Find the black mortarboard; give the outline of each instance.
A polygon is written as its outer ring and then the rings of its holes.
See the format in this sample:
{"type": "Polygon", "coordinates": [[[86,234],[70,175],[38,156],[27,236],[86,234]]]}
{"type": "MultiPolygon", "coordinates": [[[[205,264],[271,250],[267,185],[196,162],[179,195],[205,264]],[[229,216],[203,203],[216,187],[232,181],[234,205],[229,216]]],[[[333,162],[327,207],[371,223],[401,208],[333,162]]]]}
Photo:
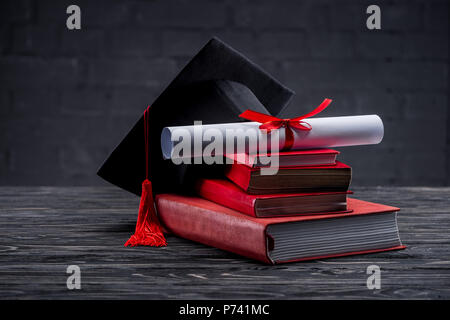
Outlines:
{"type": "MultiPolygon", "coordinates": [[[[171,160],[163,160],[160,143],[161,130],[168,126],[192,125],[194,121],[200,120],[205,124],[234,122],[243,121],[237,116],[248,108],[263,113],[277,115],[288,103],[293,95],[292,91],[281,84],[258,66],[226,44],[214,37],[200,51],[185,67],[155,101],[148,110],[148,146],[149,150],[148,171],[148,178],[152,183],[154,193],[178,192],[183,184],[189,167],[195,165],[174,165],[171,160]]],[[[99,170],[98,175],[115,185],[138,195],[141,194],[142,183],[146,177],[145,152],[144,120],[142,116],[131,130],[111,154],[99,170]]]]}

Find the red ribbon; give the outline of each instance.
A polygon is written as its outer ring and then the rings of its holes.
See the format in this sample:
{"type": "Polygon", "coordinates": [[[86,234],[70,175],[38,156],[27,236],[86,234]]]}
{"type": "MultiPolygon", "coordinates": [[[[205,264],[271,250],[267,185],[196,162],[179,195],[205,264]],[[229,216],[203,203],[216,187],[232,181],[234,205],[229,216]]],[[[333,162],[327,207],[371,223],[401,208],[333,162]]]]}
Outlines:
{"type": "Polygon", "coordinates": [[[300,130],[308,131],[312,129],[312,126],[308,123],[302,120],[313,116],[321,112],[326,108],[327,108],[332,101],[331,99],[325,99],[319,106],[312,111],[304,115],[295,118],[289,119],[283,119],[261,113],[250,110],[246,110],[246,111],[239,115],[239,117],[252,121],[262,123],[258,128],[266,130],[268,134],[271,130],[278,129],[284,126],[286,135],[285,142],[283,149],[290,149],[293,145],[294,141],[294,137],[293,128],[300,130]]]}

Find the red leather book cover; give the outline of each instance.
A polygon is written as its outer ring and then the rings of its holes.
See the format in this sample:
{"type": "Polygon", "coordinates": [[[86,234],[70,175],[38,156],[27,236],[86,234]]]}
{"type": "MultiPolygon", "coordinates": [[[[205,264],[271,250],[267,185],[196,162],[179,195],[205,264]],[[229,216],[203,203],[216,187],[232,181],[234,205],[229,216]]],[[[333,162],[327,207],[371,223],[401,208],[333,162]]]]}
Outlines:
{"type": "MultiPolygon", "coordinates": [[[[277,155],[279,164],[282,167],[287,166],[291,166],[334,165],[336,162],[336,157],[341,152],[331,149],[311,149],[307,150],[299,150],[272,152],[271,156],[277,155]]],[[[235,163],[239,163],[253,168],[266,166],[268,164],[264,164],[259,161],[259,156],[265,156],[268,154],[252,154],[242,153],[240,154],[226,154],[226,158],[232,159],[235,163]]]]}
{"type": "MultiPolygon", "coordinates": [[[[247,166],[242,164],[237,163],[235,164],[227,165],[225,172],[225,176],[236,184],[244,190],[249,190],[250,182],[252,178],[252,173],[260,171],[260,168],[255,168],[247,166]]],[[[351,167],[341,162],[337,161],[335,165],[325,166],[298,166],[280,167],[278,171],[279,173],[282,171],[296,170],[323,169],[347,169],[351,167]]],[[[277,175],[272,176],[276,179],[277,175]]]]}
{"type": "Polygon", "coordinates": [[[295,213],[289,214],[279,214],[273,209],[274,213],[266,216],[278,216],[306,214],[326,214],[338,212],[342,213],[349,212],[346,207],[345,203],[337,205],[329,205],[328,208],[336,207],[340,209],[324,212],[319,209],[324,207],[324,203],[330,196],[339,195],[339,201],[345,200],[347,194],[351,194],[350,190],[346,192],[302,193],[268,194],[262,195],[253,195],[245,192],[230,181],[223,179],[212,179],[202,178],[197,181],[195,186],[196,192],[199,196],[216,203],[254,217],[258,217],[257,201],[271,200],[275,200],[279,209],[283,204],[283,199],[287,199],[289,203],[297,208],[295,213]],[[308,206],[312,198],[318,204],[308,206]],[[311,208],[310,211],[304,211],[307,207],[311,208]]]}
{"type": "Polygon", "coordinates": [[[343,218],[358,215],[365,215],[398,211],[398,208],[349,198],[347,203],[354,212],[341,214],[320,215],[268,218],[257,218],[242,214],[236,211],[198,197],[186,196],[174,194],[161,194],[156,196],[156,205],[160,221],[165,227],[167,231],[184,238],[261,261],[268,264],[280,263],[315,259],[383,251],[401,249],[406,248],[402,245],[397,245],[392,247],[348,252],[328,255],[314,256],[286,261],[274,261],[269,258],[268,253],[271,243],[266,231],[267,227],[272,224],[283,224],[302,221],[311,221],[320,219],[343,218]]]}

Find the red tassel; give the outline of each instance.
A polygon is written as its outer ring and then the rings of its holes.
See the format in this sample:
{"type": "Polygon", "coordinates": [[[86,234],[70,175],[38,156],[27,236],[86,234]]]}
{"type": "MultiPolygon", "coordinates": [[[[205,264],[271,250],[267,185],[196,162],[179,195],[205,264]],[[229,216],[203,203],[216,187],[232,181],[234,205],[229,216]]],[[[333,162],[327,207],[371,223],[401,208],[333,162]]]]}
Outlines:
{"type": "Polygon", "coordinates": [[[152,187],[151,182],[146,178],[142,184],[142,193],[141,197],[138,217],[135,232],[125,244],[125,246],[135,246],[142,245],[155,246],[159,247],[168,245],[163,234],[161,225],[156,214],[155,206],[152,191],[152,187]]]}

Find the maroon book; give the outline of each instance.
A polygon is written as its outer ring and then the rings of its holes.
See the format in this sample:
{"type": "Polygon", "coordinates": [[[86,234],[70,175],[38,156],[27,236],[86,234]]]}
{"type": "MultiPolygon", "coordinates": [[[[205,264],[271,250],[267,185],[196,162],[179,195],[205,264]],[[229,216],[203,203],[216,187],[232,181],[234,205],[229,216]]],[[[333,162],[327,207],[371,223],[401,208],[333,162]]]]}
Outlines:
{"type": "MultiPolygon", "coordinates": [[[[278,156],[278,163],[280,167],[295,166],[308,166],[331,165],[335,165],[337,156],[341,152],[331,149],[312,149],[308,150],[301,150],[273,152],[268,156],[278,156]]],[[[255,168],[268,166],[269,164],[263,162],[260,158],[262,156],[267,156],[267,154],[252,154],[243,153],[239,154],[227,154],[226,157],[233,160],[235,162],[255,168]]]]}
{"type": "Polygon", "coordinates": [[[224,179],[199,179],[196,183],[195,189],[198,195],[209,200],[253,217],[267,217],[284,216],[306,214],[325,214],[333,212],[349,212],[347,209],[347,194],[351,193],[350,191],[344,192],[303,193],[272,194],[260,195],[248,194],[231,182],[224,179]]]}
{"type": "Polygon", "coordinates": [[[280,167],[276,175],[263,175],[260,168],[252,168],[242,164],[236,164],[228,165],[225,171],[225,176],[248,193],[253,194],[297,193],[308,192],[344,192],[348,190],[351,179],[351,168],[342,162],[336,161],[336,165],[326,166],[298,166],[280,167]]]}
{"type": "Polygon", "coordinates": [[[202,198],[170,194],[161,194],[156,196],[156,205],[160,221],[167,231],[184,238],[238,254],[270,264],[325,258],[392,250],[405,248],[402,244],[399,236],[396,216],[399,208],[348,198],[348,207],[353,212],[341,214],[315,215],[288,217],[262,218],[251,217],[202,198]]]}

